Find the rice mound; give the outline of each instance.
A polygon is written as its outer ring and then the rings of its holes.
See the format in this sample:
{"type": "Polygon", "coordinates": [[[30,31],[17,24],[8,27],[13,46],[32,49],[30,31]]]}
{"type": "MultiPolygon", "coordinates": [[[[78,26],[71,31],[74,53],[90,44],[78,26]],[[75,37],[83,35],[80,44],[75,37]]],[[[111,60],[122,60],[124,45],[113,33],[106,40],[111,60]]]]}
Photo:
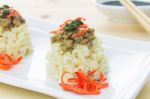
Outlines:
{"type": "Polygon", "coordinates": [[[48,71],[48,75],[55,79],[56,80],[60,80],[60,78],[63,72],[66,71],[72,73],[79,69],[83,69],[86,74],[89,70],[93,70],[95,69],[98,71],[94,74],[94,78],[98,78],[100,72],[107,73],[108,69],[108,66],[106,58],[104,54],[103,48],[101,46],[101,42],[96,38],[92,41],[93,45],[90,49],[87,45],[83,45],[79,44],[70,52],[69,51],[64,53],[62,52],[60,43],[53,43],[51,44],[51,48],[48,54],[48,71]]]}
{"type": "Polygon", "coordinates": [[[20,56],[24,57],[29,55],[32,50],[31,39],[30,41],[29,33],[27,29],[27,27],[25,23],[23,24],[20,25],[20,26],[12,28],[10,31],[3,31],[1,27],[0,28],[0,53],[6,53],[10,55],[14,58],[16,58],[20,56]]]}

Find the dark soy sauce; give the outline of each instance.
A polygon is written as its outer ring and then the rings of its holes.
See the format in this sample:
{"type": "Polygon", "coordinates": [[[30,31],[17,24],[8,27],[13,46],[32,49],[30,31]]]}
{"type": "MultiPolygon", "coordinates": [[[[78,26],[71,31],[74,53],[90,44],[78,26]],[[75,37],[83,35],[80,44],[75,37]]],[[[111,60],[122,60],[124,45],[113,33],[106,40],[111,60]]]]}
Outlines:
{"type": "MultiPolygon", "coordinates": [[[[122,6],[122,4],[118,1],[109,1],[101,3],[105,5],[118,6],[122,6]]],[[[138,1],[131,1],[137,6],[146,6],[150,5],[150,2],[138,1]]]]}

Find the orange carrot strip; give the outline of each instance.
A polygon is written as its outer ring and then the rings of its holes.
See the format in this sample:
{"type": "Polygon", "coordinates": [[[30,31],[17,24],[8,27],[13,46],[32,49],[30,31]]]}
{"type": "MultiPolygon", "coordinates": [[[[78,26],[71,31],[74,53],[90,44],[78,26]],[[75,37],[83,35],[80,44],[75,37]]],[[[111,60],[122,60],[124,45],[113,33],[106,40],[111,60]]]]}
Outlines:
{"type": "Polygon", "coordinates": [[[12,9],[10,9],[10,12],[8,16],[6,17],[8,18],[16,16],[19,14],[16,10],[12,9]]]}
{"type": "Polygon", "coordinates": [[[107,79],[101,71],[100,73],[100,82],[103,82],[107,80],[107,79]]]}
{"type": "Polygon", "coordinates": [[[79,18],[77,18],[75,19],[80,21],[83,20],[85,21],[85,18],[81,17],[77,17],[79,18]]]}
{"type": "Polygon", "coordinates": [[[15,60],[13,62],[14,65],[19,63],[19,62],[24,58],[20,57],[15,60]]]}
{"type": "Polygon", "coordinates": [[[13,66],[9,65],[4,65],[0,63],[0,70],[8,70],[13,66]]]}
{"type": "Polygon", "coordinates": [[[66,81],[71,82],[78,82],[78,78],[70,78],[66,81]]]}
{"type": "Polygon", "coordinates": [[[89,71],[87,77],[91,76],[92,75],[97,71],[95,70],[91,70],[93,71],[89,71]]]}
{"type": "Polygon", "coordinates": [[[73,20],[67,20],[62,24],[64,25],[72,21],[73,20]]]}
{"type": "Polygon", "coordinates": [[[0,70],[9,70],[9,69],[13,67],[11,66],[18,64],[22,59],[22,57],[20,57],[15,60],[13,60],[13,58],[7,54],[0,54],[0,70]]]}
{"type": "Polygon", "coordinates": [[[58,30],[64,30],[64,26],[68,23],[72,21],[73,20],[67,20],[62,24],[60,25],[60,29],[58,30]]]}
{"type": "Polygon", "coordinates": [[[60,86],[63,87],[64,90],[73,92],[78,94],[87,95],[97,95],[101,93],[98,91],[89,91],[82,89],[81,88],[70,85],[69,84],[61,83],[60,86]]]}
{"type": "Polygon", "coordinates": [[[66,84],[63,80],[63,78],[66,73],[63,73],[61,77],[61,81],[60,85],[64,90],[73,92],[78,94],[87,95],[96,95],[100,94],[100,90],[104,88],[108,87],[108,83],[105,83],[104,80],[105,76],[104,78],[104,74],[100,73],[100,77],[101,81],[98,81],[90,79],[90,76],[87,76],[90,75],[91,75],[95,73],[95,70],[93,70],[87,73],[89,74],[86,76],[82,70],[80,68],[79,70],[75,72],[75,76],[77,77],[71,78],[70,78],[66,81],[74,83],[72,84],[66,84]]]}
{"type": "Polygon", "coordinates": [[[87,28],[89,26],[86,24],[82,24],[84,25],[81,25],[77,28],[87,28]]]}
{"type": "Polygon", "coordinates": [[[13,59],[7,54],[0,54],[0,63],[4,65],[10,65],[12,63],[13,59]]]}
{"type": "Polygon", "coordinates": [[[84,30],[81,30],[78,32],[72,35],[72,38],[74,38],[82,36],[86,33],[87,33],[88,30],[86,29],[82,29],[84,30]]]}

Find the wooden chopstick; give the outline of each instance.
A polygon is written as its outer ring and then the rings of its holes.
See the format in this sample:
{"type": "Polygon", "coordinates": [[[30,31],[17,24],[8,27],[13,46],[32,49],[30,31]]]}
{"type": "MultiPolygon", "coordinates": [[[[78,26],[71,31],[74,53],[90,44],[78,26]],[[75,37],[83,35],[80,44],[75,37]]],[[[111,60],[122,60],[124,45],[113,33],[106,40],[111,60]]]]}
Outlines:
{"type": "Polygon", "coordinates": [[[119,0],[129,11],[133,16],[143,27],[146,31],[150,33],[150,21],[149,17],[148,17],[140,10],[135,6],[137,5],[135,5],[129,0],[119,0]]]}
{"type": "Polygon", "coordinates": [[[123,0],[126,1],[136,12],[137,10],[137,12],[144,20],[150,24],[150,20],[142,11],[138,9],[136,5],[131,2],[131,0],[123,0]]]}

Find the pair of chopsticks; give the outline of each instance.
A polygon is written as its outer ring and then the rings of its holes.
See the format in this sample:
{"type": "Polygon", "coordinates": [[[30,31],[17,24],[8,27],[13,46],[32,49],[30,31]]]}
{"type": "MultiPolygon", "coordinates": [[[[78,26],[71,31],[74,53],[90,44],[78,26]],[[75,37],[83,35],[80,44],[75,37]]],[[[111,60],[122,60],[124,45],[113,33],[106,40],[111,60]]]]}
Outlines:
{"type": "Polygon", "coordinates": [[[121,4],[125,6],[128,10],[139,23],[140,24],[141,24],[146,31],[150,33],[150,21],[149,17],[148,17],[140,10],[139,10],[135,4],[133,4],[131,0],[119,0],[121,4]]]}

